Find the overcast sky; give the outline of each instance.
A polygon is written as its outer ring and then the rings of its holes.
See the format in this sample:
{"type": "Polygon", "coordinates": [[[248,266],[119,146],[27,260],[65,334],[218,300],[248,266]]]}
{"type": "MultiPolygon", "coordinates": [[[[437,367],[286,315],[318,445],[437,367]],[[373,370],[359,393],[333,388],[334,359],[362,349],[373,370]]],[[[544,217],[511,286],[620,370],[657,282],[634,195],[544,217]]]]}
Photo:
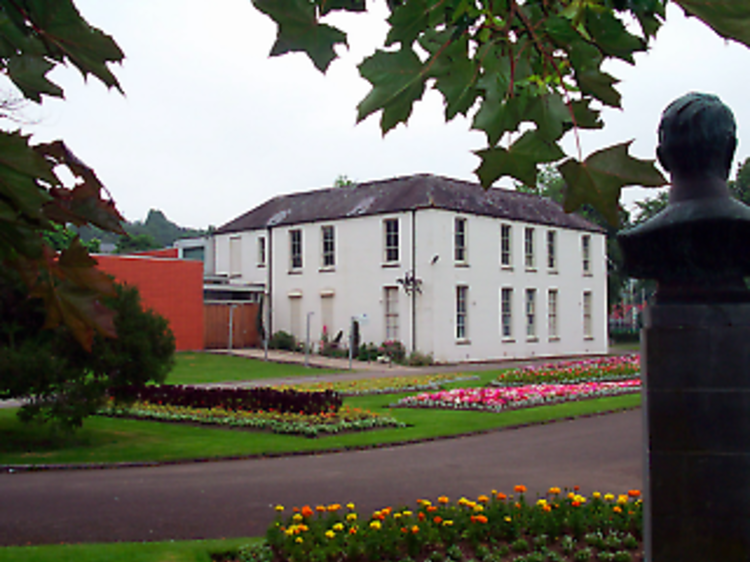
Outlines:
{"type": "MultiPolygon", "coordinates": [[[[124,65],[113,67],[125,91],[125,97],[92,80],[85,84],[73,67],[54,71],[54,77],[66,90],[66,101],[48,100],[40,110],[27,110],[39,123],[27,128],[39,140],[63,139],[81,159],[95,169],[128,220],[144,220],[150,208],[162,209],[168,218],[183,226],[218,226],[276,195],[330,186],[341,173],[358,182],[418,173],[430,173],[471,180],[479,161],[470,151],[485,147],[485,135],[468,130],[471,122],[460,117],[445,125],[440,95],[432,90],[417,104],[408,127],[400,126],[383,138],[378,128],[379,114],[355,126],[357,104],[369,90],[369,84],[359,77],[355,64],[381,44],[388,29],[382,20],[385,0],[369,0],[374,14],[344,16],[335,20],[350,32],[350,49],[322,76],[302,54],[268,58],[275,36],[275,24],[252,7],[250,0],[75,0],[84,18],[114,37],[127,57],[124,65]]],[[[605,111],[606,131],[581,134],[583,155],[615,142],[634,139],[631,154],[643,158],[654,158],[657,125],[663,108],[673,99],[691,90],[718,94],[733,110],[738,123],[739,146],[734,167],[750,155],[749,49],[722,40],[697,20],[685,19],[675,7],[650,53],[637,56],[637,67],[620,64],[610,70],[622,80],[623,110],[605,111]]],[[[627,189],[625,202],[643,196],[643,190],[627,189]]],[[[570,132],[565,146],[576,149],[570,132]]]]}

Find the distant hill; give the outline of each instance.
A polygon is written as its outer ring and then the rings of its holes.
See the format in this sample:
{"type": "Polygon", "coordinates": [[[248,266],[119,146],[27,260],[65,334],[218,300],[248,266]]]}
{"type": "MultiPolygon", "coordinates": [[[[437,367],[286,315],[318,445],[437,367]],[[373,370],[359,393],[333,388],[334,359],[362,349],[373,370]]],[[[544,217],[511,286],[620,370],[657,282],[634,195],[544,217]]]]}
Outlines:
{"type": "MultiPolygon", "coordinates": [[[[179,239],[198,237],[206,235],[208,230],[195,229],[180,226],[168,220],[162,211],[151,209],[145,221],[126,222],[123,227],[131,237],[142,236],[152,237],[155,249],[172,246],[175,241],[179,239]]],[[[117,244],[121,236],[92,227],[82,227],[77,230],[83,241],[87,242],[94,238],[98,239],[103,243],[117,244]]]]}

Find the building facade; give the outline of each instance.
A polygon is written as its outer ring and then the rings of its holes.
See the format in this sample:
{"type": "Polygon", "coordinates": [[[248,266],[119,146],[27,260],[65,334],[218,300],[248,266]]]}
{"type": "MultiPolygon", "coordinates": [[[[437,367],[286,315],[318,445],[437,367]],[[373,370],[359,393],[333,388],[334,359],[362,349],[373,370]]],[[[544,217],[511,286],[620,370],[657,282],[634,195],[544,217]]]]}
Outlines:
{"type": "Polygon", "coordinates": [[[309,323],[312,342],[319,341],[324,329],[332,338],[341,330],[345,342],[353,319],[358,319],[361,342],[401,341],[407,349],[432,354],[436,361],[450,362],[607,352],[606,248],[603,230],[578,216],[566,214],[555,202],[532,195],[503,189],[483,190],[480,185],[425,174],[277,197],[217,229],[213,240],[215,273],[228,276],[230,283],[261,285],[265,288],[266,328],[272,332],[284,330],[304,341],[309,323]]]}

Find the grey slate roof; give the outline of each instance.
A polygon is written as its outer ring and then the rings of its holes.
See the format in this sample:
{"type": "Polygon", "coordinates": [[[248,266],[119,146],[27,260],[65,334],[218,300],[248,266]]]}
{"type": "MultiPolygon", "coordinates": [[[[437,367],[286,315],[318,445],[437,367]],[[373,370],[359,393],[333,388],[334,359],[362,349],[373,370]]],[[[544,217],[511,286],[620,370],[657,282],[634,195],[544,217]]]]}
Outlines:
{"type": "Polygon", "coordinates": [[[595,232],[605,232],[602,228],[575,214],[566,214],[558,203],[546,198],[511,190],[494,188],[485,191],[479,184],[427,174],[420,174],[339,187],[310,191],[275,197],[218,228],[216,234],[222,234],[261,229],[274,226],[326,221],[431,208],[440,209],[464,213],[595,232]]]}

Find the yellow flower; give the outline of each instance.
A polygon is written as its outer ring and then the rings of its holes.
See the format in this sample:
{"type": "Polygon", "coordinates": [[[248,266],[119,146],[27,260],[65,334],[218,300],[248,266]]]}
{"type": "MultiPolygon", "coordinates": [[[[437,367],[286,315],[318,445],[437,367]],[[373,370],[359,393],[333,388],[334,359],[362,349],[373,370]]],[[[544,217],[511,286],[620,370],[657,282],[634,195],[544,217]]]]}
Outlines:
{"type": "Polygon", "coordinates": [[[511,517],[509,516],[505,516],[504,519],[506,522],[510,522],[511,521],[511,517]]]}
{"type": "Polygon", "coordinates": [[[402,512],[403,516],[408,517],[412,516],[413,515],[412,511],[406,510],[402,512]]]}
{"type": "Polygon", "coordinates": [[[444,520],[442,523],[443,526],[451,526],[453,525],[453,521],[451,520],[444,520]]]}
{"type": "Polygon", "coordinates": [[[295,534],[295,528],[292,526],[285,531],[285,533],[287,536],[291,536],[295,534]]]}
{"type": "Polygon", "coordinates": [[[473,507],[473,511],[478,512],[480,512],[484,510],[484,506],[480,504],[475,504],[473,507]]]}
{"type": "Polygon", "coordinates": [[[276,511],[279,512],[283,512],[285,508],[281,505],[276,505],[275,508],[276,511]]]}
{"type": "Polygon", "coordinates": [[[333,525],[332,529],[339,532],[343,530],[344,527],[342,523],[337,523],[333,525]]]}
{"type": "Polygon", "coordinates": [[[349,510],[354,510],[355,508],[355,504],[350,502],[351,503],[347,503],[346,506],[349,510]]]}
{"type": "Polygon", "coordinates": [[[357,519],[357,514],[355,513],[350,513],[346,515],[346,520],[350,522],[352,521],[356,521],[357,519]]]}
{"type": "Polygon", "coordinates": [[[297,537],[295,540],[295,542],[300,544],[304,542],[303,538],[301,537],[297,537]]]}
{"type": "Polygon", "coordinates": [[[594,499],[598,499],[601,498],[601,493],[597,491],[593,492],[592,496],[594,499]]]}
{"type": "Polygon", "coordinates": [[[628,496],[626,495],[619,495],[617,501],[618,504],[624,504],[628,503],[628,496]]]}
{"type": "Polygon", "coordinates": [[[537,505],[541,506],[539,507],[543,507],[548,504],[546,499],[540,499],[537,501],[537,505]]]}
{"type": "Polygon", "coordinates": [[[604,495],[605,502],[606,501],[613,501],[614,499],[614,495],[610,493],[608,493],[604,495]]]}
{"type": "Polygon", "coordinates": [[[381,529],[382,525],[381,525],[380,521],[373,521],[370,523],[370,527],[373,529],[377,530],[381,529]]]}
{"type": "Polygon", "coordinates": [[[548,492],[549,494],[554,495],[558,495],[561,493],[561,489],[558,487],[551,487],[548,492]]]}
{"type": "Polygon", "coordinates": [[[402,515],[401,513],[395,513],[393,517],[395,518],[393,519],[399,519],[403,516],[402,515]]]}
{"type": "Polygon", "coordinates": [[[331,530],[330,530],[326,532],[325,535],[327,538],[331,539],[335,538],[335,532],[331,530]]]}
{"type": "Polygon", "coordinates": [[[335,512],[341,509],[341,505],[339,504],[330,504],[332,505],[328,505],[327,508],[328,512],[335,512]]]}
{"type": "Polygon", "coordinates": [[[297,513],[291,518],[296,522],[298,522],[303,520],[303,516],[301,514],[297,513]]]}

